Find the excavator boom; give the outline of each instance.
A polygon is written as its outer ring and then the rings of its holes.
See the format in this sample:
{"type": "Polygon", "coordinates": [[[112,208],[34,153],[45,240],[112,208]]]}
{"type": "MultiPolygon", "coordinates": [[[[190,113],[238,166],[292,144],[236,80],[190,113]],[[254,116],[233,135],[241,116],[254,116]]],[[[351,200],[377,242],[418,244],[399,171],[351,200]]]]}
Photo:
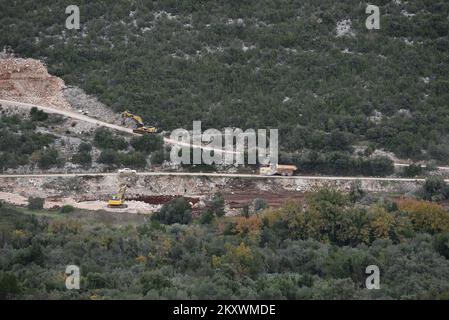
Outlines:
{"type": "Polygon", "coordinates": [[[124,111],[122,114],[122,118],[129,118],[133,120],[136,124],[137,128],[133,130],[133,132],[141,134],[150,133],[157,133],[158,131],[156,127],[151,127],[153,126],[148,127],[144,125],[143,119],[139,116],[133,114],[128,111],[124,111]]]}
{"type": "Polygon", "coordinates": [[[122,114],[122,117],[125,118],[129,118],[133,120],[136,124],[139,127],[144,125],[143,119],[139,116],[137,116],[133,114],[128,111],[124,111],[122,114]]]}

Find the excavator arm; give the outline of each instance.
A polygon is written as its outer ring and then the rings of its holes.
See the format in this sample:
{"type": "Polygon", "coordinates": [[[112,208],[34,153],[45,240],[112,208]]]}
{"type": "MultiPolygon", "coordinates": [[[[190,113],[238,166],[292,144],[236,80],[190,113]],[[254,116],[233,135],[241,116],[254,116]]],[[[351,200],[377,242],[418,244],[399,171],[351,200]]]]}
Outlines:
{"type": "Polygon", "coordinates": [[[122,116],[125,120],[125,118],[129,118],[133,120],[136,123],[137,127],[141,127],[145,125],[144,124],[143,119],[139,116],[137,116],[127,111],[125,111],[122,114],[122,116]]]}
{"type": "Polygon", "coordinates": [[[143,119],[139,116],[133,114],[128,111],[124,111],[122,114],[123,122],[125,118],[129,118],[133,120],[136,124],[137,128],[133,130],[133,132],[141,134],[150,133],[150,134],[158,132],[157,128],[152,126],[148,127],[144,125],[143,119]]]}

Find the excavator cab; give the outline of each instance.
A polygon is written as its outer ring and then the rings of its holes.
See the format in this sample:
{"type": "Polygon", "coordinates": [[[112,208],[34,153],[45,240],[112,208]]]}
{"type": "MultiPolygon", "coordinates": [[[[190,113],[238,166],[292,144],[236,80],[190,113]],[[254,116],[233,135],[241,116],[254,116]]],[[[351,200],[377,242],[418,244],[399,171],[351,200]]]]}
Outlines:
{"type": "Polygon", "coordinates": [[[127,206],[125,203],[125,197],[126,189],[126,185],[122,185],[120,188],[119,193],[117,194],[112,195],[110,199],[108,201],[108,207],[113,208],[126,208],[127,206]]]}

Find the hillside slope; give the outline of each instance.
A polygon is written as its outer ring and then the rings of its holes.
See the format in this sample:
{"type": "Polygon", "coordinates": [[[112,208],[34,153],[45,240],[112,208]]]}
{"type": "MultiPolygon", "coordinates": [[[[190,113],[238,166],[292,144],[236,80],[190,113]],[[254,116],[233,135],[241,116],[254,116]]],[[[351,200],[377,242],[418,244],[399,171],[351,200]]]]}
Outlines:
{"type": "Polygon", "coordinates": [[[351,152],[351,144],[370,145],[370,149],[383,148],[403,157],[448,161],[449,102],[449,4],[445,1],[377,1],[381,11],[381,29],[369,31],[365,27],[365,4],[355,0],[335,1],[249,1],[156,1],[149,3],[142,1],[78,1],[81,12],[81,30],[65,30],[65,8],[70,1],[25,1],[18,3],[0,2],[0,46],[9,46],[17,55],[45,59],[51,73],[63,78],[67,84],[79,86],[118,111],[129,109],[140,114],[150,123],[167,130],[179,127],[191,128],[192,120],[203,120],[203,127],[280,128],[282,148],[287,151],[302,150],[351,152]]]}

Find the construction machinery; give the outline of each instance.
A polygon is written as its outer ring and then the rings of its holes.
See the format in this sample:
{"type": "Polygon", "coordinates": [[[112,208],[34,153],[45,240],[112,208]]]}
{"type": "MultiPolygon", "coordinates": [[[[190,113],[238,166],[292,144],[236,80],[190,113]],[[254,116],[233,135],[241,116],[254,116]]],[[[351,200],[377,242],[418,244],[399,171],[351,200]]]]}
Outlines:
{"type": "Polygon", "coordinates": [[[260,170],[260,174],[263,175],[267,175],[269,176],[277,174],[284,176],[292,176],[293,174],[297,169],[298,168],[294,165],[290,165],[270,164],[272,165],[261,167],[260,170]]]}
{"type": "Polygon", "coordinates": [[[122,113],[123,123],[126,118],[129,118],[135,122],[137,127],[133,130],[134,133],[143,134],[148,133],[153,134],[158,132],[157,128],[152,126],[145,126],[143,120],[140,116],[136,115],[133,114],[128,111],[125,111],[122,113]]]}
{"type": "Polygon", "coordinates": [[[111,197],[108,201],[108,207],[113,208],[126,208],[127,206],[125,203],[125,195],[127,187],[124,183],[123,185],[120,186],[120,189],[118,193],[111,196],[111,197]]]}

